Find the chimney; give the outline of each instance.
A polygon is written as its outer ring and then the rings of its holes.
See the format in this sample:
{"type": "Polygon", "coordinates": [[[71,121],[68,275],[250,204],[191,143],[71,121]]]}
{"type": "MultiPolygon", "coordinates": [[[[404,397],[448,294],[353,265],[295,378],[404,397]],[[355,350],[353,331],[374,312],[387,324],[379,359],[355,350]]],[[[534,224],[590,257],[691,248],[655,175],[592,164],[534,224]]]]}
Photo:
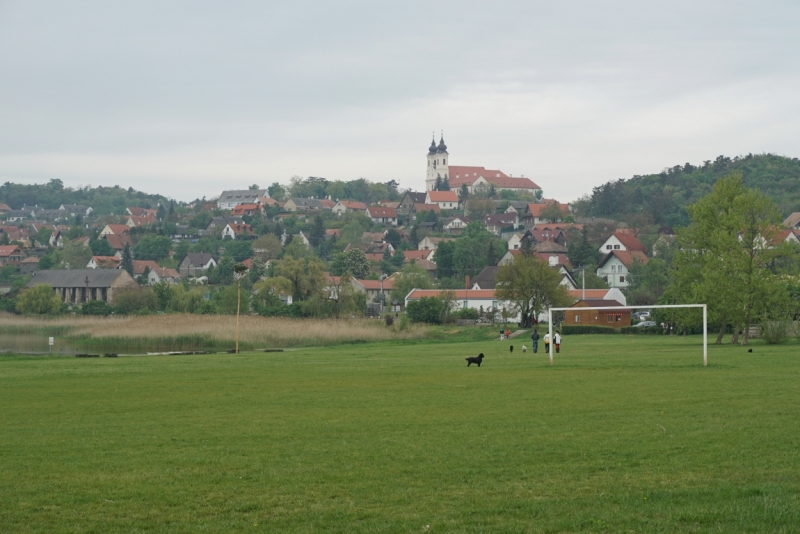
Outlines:
{"type": "Polygon", "coordinates": [[[467,275],[465,277],[465,288],[466,290],[470,289],[470,277],[471,276],[467,275]]]}

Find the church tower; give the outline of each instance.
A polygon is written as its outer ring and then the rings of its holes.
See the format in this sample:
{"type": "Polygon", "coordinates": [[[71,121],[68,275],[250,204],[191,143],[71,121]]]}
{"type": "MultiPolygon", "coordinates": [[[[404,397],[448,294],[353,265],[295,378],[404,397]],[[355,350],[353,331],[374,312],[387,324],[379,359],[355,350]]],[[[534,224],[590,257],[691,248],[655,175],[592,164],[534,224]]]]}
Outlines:
{"type": "Polygon", "coordinates": [[[444,181],[449,179],[448,161],[450,156],[447,151],[447,147],[444,142],[442,133],[439,144],[437,145],[434,137],[428,151],[427,160],[426,191],[434,190],[437,178],[444,181]]]}

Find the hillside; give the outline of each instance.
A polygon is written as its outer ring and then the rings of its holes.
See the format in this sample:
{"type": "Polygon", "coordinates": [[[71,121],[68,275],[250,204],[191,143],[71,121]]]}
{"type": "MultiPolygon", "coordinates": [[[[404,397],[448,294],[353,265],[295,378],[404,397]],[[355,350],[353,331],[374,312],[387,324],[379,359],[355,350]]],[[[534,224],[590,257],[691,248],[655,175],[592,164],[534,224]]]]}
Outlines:
{"type": "Polygon", "coordinates": [[[658,174],[639,176],[607,183],[593,189],[591,196],[576,203],[577,214],[582,216],[611,218],[621,220],[636,214],[652,216],[652,222],[659,225],[682,226],[688,224],[687,206],[709,192],[718,178],[734,173],[742,173],[745,186],[758,189],[772,198],[785,215],[800,210],[800,159],[767,154],[755,155],[749,154],[742,157],[729,158],[721,155],[715,161],[706,161],[700,166],[694,166],[688,163],[667,169],[658,174]]]}
{"type": "Polygon", "coordinates": [[[19,209],[23,206],[37,206],[47,209],[57,209],[62,204],[73,204],[91,206],[97,216],[112,213],[118,214],[123,213],[128,206],[149,207],[155,208],[158,203],[168,204],[170,200],[161,195],[143,193],[130,188],[126,189],[119,186],[105,187],[101,186],[94,188],[88,187],[76,189],[64,186],[61,180],[54,179],[45,184],[16,184],[8,182],[0,186],[0,202],[7,204],[13,209],[19,209]]]}

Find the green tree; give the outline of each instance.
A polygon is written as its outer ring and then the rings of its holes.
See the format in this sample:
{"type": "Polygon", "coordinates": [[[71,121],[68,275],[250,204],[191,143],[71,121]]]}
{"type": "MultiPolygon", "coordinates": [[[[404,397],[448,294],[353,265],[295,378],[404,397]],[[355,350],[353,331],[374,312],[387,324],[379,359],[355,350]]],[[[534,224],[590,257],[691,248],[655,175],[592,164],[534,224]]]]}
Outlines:
{"type": "Polygon", "coordinates": [[[224,247],[224,256],[232,257],[235,262],[240,262],[252,257],[253,255],[253,242],[244,240],[226,240],[224,247]]]}
{"type": "Polygon", "coordinates": [[[341,276],[348,273],[357,279],[364,279],[370,272],[370,266],[365,254],[361,249],[353,248],[347,251],[337,254],[332,263],[330,273],[336,276],[341,276]]]}
{"type": "Polygon", "coordinates": [[[406,263],[403,268],[402,271],[393,278],[393,288],[390,294],[392,299],[396,301],[403,302],[405,298],[414,288],[421,289],[428,289],[434,286],[427,271],[414,263],[406,263]]]}
{"type": "Polygon", "coordinates": [[[38,241],[41,245],[45,247],[49,246],[49,241],[52,234],[52,228],[42,227],[37,233],[36,237],[36,241],[38,241]]]}
{"type": "Polygon", "coordinates": [[[277,201],[282,201],[286,199],[286,190],[279,182],[275,182],[268,187],[268,192],[269,196],[277,201]]]}
{"type": "Polygon", "coordinates": [[[114,301],[113,306],[117,314],[126,315],[137,313],[152,313],[158,310],[158,299],[154,291],[149,287],[138,287],[136,288],[127,288],[120,291],[114,296],[114,301]]]}
{"type": "Polygon", "coordinates": [[[561,276],[558,270],[549,267],[547,263],[534,256],[527,257],[519,256],[509,263],[498,268],[495,278],[496,283],[495,294],[498,299],[511,302],[521,318],[522,326],[530,326],[534,317],[551,307],[563,307],[569,305],[572,301],[567,292],[567,288],[560,284],[561,276]]]}
{"type": "Polygon", "coordinates": [[[302,301],[308,299],[321,293],[326,285],[325,270],[325,265],[318,259],[313,257],[309,258],[296,258],[286,257],[277,263],[274,269],[275,275],[284,277],[292,282],[292,295],[294,301],[302,301]]]}
{"type": "Polygon", "coordinates": [[[265,262],[276,258],[280,253],[282,249],[282,246],[279,238],[272,234],[265,234],[252,242],[252,248],[254,256],[265,262]]]}
{"type": "Polygon", "coordinates": [[[19,313],[27,315],[56,315],[61,309],[61,300],[54,292],[52,287],[46,284],[40,284],[22,291],[16,300],[16,309],[19,313]]]}
{"type": "Polygon", "coordinates": [[[94,239],[96,240],[90,241],[89,246],[91,250],[93,255],[98,256],[113,256],[115,252],[106,239],[94,239]]]}
{"type": "Polygon", "coordinates": [[[313,225],[310,232],[308,237],[311,247],[316,248],[324,241],[326,233],[324,223],[320,215],[316,215],[314,219],[313,225]]]}
{"type": "Polygon", "coordinates": [[[123,250],[121,262],[121,268],[128,272],[132,277],[134,274],[133,259],[130,247],[127,243],[123,250]]]}
{"type": "Polygon", "coordinates": [[[769,269],[774,260],[787,253],[786,244],[773,246],[781,220],[781,215],[773,201],[758,191],[744,188],[740,174],[719,179],[711,192],[687,208],[692,223],[678,234],[679,248],[672,273],[674,281],[664,296],[670,300],[685,303],[707,302],[710,319],[721,326],[716,343],[720,343],[728,322],[735,325],[735,332],[743,328],[742,344],[747,344],[750,324],[753,319],[787,300],[786,287],[769,269]]]}
{"type": "Polygon", "coordinates": [[[167,236],[151,234],[143,235],[133,248],[133,253],[137,260],[149,260],[158,261],[168,256],[172,246],[172,242],[167,236]]]}

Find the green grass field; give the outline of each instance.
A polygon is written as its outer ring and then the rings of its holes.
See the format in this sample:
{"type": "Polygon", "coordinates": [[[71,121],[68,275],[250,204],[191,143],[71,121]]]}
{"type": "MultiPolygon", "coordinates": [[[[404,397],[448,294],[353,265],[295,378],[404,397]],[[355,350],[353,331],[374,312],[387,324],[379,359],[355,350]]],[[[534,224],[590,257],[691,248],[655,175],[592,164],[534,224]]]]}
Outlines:
{"type": "Polygon", "coordinates": [[[710,346],[708,367],[704,369],[699,338],[652,336],[571,336],[551,369],[544,354],[520,353],[521,339],[510,356],[507,342],[350,345],[275,353],[103,359],[1,357],[0,369],[0,532],[619,532],[798,532],[800,525],[800,345],[752,347],[710,346]],[[466,367],[466,355],[487,354],[482,368],[466,367]]]}

